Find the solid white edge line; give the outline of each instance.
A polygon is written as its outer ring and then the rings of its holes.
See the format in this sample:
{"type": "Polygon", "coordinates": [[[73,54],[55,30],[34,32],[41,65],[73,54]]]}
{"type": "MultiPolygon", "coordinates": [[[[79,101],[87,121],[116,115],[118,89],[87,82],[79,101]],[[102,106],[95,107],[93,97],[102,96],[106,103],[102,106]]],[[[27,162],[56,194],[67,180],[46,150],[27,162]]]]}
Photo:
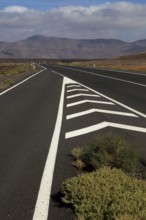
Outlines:
{"type": "Polygon", "coordinates": [[[99,104],[112,105],[116,105],[112,102],[101,101],[87,100],[83,100],[81,101],[76,102],[68,104],[67,103],[67,107],[70,107],[82,104],[87,103],[95,103],[99,104]]]}
{"type": "Polygon", "coordinates": [[[138,85],[144,87],[146,87],[146,85],[144,84],[142,84],[130,81],[118,78],[107,76],[96,73],[91,72],[82,70],[79,70],[75,68],[68,68],[68,67],[66,68],[74,70],[87,73],[93,75],[105,78],[113,79],[119,81],[126,82],[131,84],[138,85]]]}
{"type": "MultiPolygon", "coordinates": [[[[87,86],[86,86],[83,84],[76,81],[76,83],[80,84],[80,85],[85,87],[85,88],[89,89],[93,92],[101,96],[102,97],[103,97],[115,103],[115,104],[119,104],[118,105],[123,107],[141,116],[144,118],[146,118],[146,115],[130,107],[126,105],[121,103],[122,102],[116,101],[116,100],[105,95],[99,92],[98,92],[95,90],[87,86]]],[[[57,73],[63,76],[65,76],[63,74],[56,72],[57,73]]],[[[71,69],[75,70],[77,69],[73,69],[73,68],[71,69]]],[[[61,67],[64,68],[66,67],[61,67]]],[[[69,69],[70,69],[70,68],[66,68],[69,69]]]]}
{"type": "MultiPolygon", "coordinates": [[[[122,70],[108,69],[104,68],[90,67],[85,67],[87,68],[97,70],[105,70],[111,72],[116,72],[125,73],[133,75],[137,75],[140,76],[138,75],[145,76],[146,76],[146,74],[145,73],[135,72],[126,71],[122,70]]],[[[81,68],[81,66],[76,66],[77,68],[81,68]]],[[[63,66],[59,65],[57,66],[61,67],[63,66]]]]}
{"type": "Polygon", "coordinates": [[[0,96],[4,94],[18,86],[22,84],[30,79],[34,77],[40,73],[46,70],[48,68],[46,68],[42,66],[40,66],[44,68],[44,69],[32,75],[18,83],[11,87],[7,89],[0,93],[0,96]]]}
{"type": "Polygon", "coordinates": [[[96,124],[91,126],[76,130],[68,132],[65,135],[65,139],[67,139],[83,135],[89,133],[102,129],[108,127],[112,127],[122,129],[134,131],[146,133],[146,128],[133,126],[129,125],[115,123],[107,122],[102,122],[98,124],[96,124]]]}
{"type": "Polygon", "coordinates": [[[33,219],[34,220],[47,220],[48,216],[49,207],[51,191],[52,184],[53,178],[54,169],[55,165],[57,152],[58,148],[58,144],[60,135],[62,122],[63,112],[64,99],[65,89],[65,82],[64,84],[65,79],[63,79],[62,91],[61,94],[58,112],[56,122],[54,131],[50,147],[44,170],[41,182],[37,200],[34,212],[33,219]]]}
{"type": "Polygon", "coordinates": [[[68,115],[66,117],[67,120],[70,119],[82,116],[89,114],[98,112],[101,113],[111,114],[123,116],[135,117],[139,117],[138,116],[132,113],[123,112],[115,111],[108,110],[102,109],[93,109],[95,108],[91,109],[80,112],[68,115]]]}
{"type": "Polygon", "coordinates": [[[111,72],[116,72],[129,74],[134,75],[140,76],[138,75],[142,76],[146,76],[146,74],[144,73],[132,72],[121,70],[110,69],[102,68],[101,69],[99,68],[93,67],[95,68],[91,67],[89,68],[99,70],[105,70],[111,72]]]}

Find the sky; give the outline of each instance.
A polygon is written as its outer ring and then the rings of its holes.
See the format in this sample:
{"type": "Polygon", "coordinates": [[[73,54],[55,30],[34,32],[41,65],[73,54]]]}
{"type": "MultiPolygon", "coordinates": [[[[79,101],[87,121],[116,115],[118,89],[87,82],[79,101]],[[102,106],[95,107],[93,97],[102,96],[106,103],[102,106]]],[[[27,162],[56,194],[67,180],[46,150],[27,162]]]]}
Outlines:
{"type": "Polygon", "coordinates": [[[111,38],[118,39],[130,42],[142,39],[146,39],[146,0],[132,0],[128,1],[112,0],[107,1],[103,0],[0,0],[0,41],[15,41],[23,39],[33,35],[42,35],[50,37],[62,37],[80,39],[86,39],[111,38]]]}

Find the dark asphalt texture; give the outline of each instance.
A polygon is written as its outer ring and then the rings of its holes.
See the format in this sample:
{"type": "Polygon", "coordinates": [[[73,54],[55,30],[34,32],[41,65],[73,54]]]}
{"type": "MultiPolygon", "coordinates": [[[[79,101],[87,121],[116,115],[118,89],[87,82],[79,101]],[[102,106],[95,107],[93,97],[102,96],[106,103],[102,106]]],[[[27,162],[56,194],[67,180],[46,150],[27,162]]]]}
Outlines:
{"type": "MultiPolygon", "coordinates": [[[[68,139],[65,139],[65,133],[71,131],[105,121],[109,121],[114,122],[130,125],[144,127],[146,128],[146,119],[140,116],[139,118],[125,117],[116,115],[97,113],[95,113],[68,120],[65,119],[67,115],[93,108],[113,110],[115,111],[132,112],[118,105],[112,106],[109,105],[107,106],[91,103],[87,103],[77,106],[67,108],[66,105],[74,101],[75,102],[86,98],[77,97],[70,100],[67,99],[67,89],[66,87],[63,121],[58,152],[55,169],[53,183],[52,191],[52,195],[49,214],[49,220],[70,220],[75,219],[73,214],[71,210],[66,207],[60,206],[59,200],[59,196],[60,188],[62,181],[67,178],[77,174],[77,172],[71,163],[72,163],[71,151],[73,147],[80,146],[85,147],[89,144],[99,135],[111,132],[124,136],[124,138],[136,145],[137,145],[142,159],[146,162],[146,148],[145,144],[146,140],[146,134],[144,133],[136,132],[108,127],[104,129],[84,135],[68,139]]],[[[105,78],[99,76],[93,75],[83,72],[74,70],[67,67],[63,68],[59,66],[49,65],[45,65],[49,70],[55,71],[61,74],[74,80],[118,101],[143,113],[146,113],[146,87],[142,87],[140,86],[105,78]]],[[[74,69],[82,70],[114,77],[120,78],[125,80],[129,80],[135,82],[146,84],[146,76],[137,76],[130,74],[126,75],[126,73],[120,73],[103,70],[92,69],[88,68],[76,68],[74,69]]],[[[102,98],[102,101],[109,101],[103,98],[102,98]]],[[[76,92],[72,92],[71,95],[78,93],[76,92]]],[[[92,91],[88,92],[92,94],[92,91]]],[[[87,93],[86,91],[81,93],[87,93]]],[[[97,98],[91,98],[93,100],[97,98]]]]}
{"type": "Polygon", "coordinates": [[[0,201],[0,220],[28,220],[32,219],[33,213],[44,168],[55,124],[62,85],[62,77],[47,71],[44,71],[21,85],[8,92],[0,97],[0,201]]]}
{"type": "MultiPolygon", "coordinates": [[[[115,72],[90,68],[82,68],[76,67],[79,71],[52,65],[45,65],[48,69],[27,81],[21,85],[8,92],[0,97],[0,196],[1,200],[0,207],[0,220],[31,220],[38,194],[40,183],[49,149],[56,120],[60,98],[63,77],[51,71],[56,71],[103,94],[143,113],[146,114],[146,88],[139,85],[135,85],[99,76],[87,74],[81,70],[98,74],[102,74],[105,76],[115,77],[126,80],[139,83],[146,85],[146,76],[115,72]]],[[[126,117],[115,115],[99,113],[95,113],[77,118],[66,120],[66,116],[78,112],[93,108],[113,110],[115,111],[132,112],[119,105],[112,106],[101,105],[93,103],[88,103],[68,108],[65,106],[74,101],[79,101],[86,98],[76,97],[71,100],[67,99],[67,88],[66,86],[64,101],[63,119],[56,162],[53,180],[48,220],[75,220],[73,210],[60,204],[60,191],[62,181],[78,173],[72,165],[71,151],[73,147],[80,146],[86,146],[91,143],[96,136],[110,131],[123,135],[126,139],[131,141],[139,146],[139,151],[146,162],[146,134],[144,133],[112,128],[107,128],[94,132],[65,140],[65,134],[68,132],[105,121],[109,121],[131,125],[135,126],[146,127],[146,119],[140,116],[139,118],[126,117]]],[[[105,98],[100,97],[104,101],[110,101],[105,98]]],[[[94,94],[91,90],[89,94],[94,94]]],[[[75,94],[78,92],[74,92],[70,94],[75,94]]]]}
{"type": "Polygon", "coordinates": [[[110,97],[139,111],[145,114],[146,114],[146,87],[141,87],[143,86],[136,85],[107,78],[94,75],[90,75],[87,73],[79,71],[74,70],[72,69],[76,69],[94,73],[96,74],[100,74],[100,75],[113,77],[121,79],[139,83],[144,84],[146,85],[146,73],[145,76],[140,75],[128,74],[129,73],[111,71],[92,68],[71,67],[70,69],[66,68],[62,68],[58,66],[49,66],[47,67],[51,70],[52,69],[59,72],[65,76],[66,76],[87,86],[110,97]]]}

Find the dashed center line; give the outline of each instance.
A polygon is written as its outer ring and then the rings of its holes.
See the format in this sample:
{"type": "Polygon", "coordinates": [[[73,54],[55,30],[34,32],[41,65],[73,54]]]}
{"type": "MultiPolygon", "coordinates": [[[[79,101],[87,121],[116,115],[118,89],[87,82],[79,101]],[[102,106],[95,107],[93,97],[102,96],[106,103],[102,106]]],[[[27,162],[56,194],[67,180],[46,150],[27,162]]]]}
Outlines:
{"type": "Polygon", "coordinates": [[[88,110],[76,113],[66,116],[66,119],[70,119],[82,116],[93,113],[97,112],[101,113],[112,114],[124,116],[134,117],[138,117],[138,116],[132,113],[122,112],[117,111],[113,111],[102,109],[90,109],[88,110]]]}

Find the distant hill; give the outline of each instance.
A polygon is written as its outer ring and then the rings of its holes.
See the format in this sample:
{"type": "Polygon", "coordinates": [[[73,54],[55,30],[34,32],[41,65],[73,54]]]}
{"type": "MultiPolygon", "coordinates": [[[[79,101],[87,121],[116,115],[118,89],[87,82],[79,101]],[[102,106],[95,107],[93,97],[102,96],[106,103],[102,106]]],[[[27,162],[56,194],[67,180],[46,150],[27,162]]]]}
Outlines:
{"type": "Polygon", "coordinates": [[[121,56],[142,52],[146,51],[146,40],[137,41],[130,43],[114,39],[91,39],[87,40],[83,39],[78,40],[78,39],[61,38],[53,37],[48,37],[36,35],[20,41],[14,42],[0,42],[0,58],[38,58],[61,59],[94,59],[115,58],[121,56]]]}

